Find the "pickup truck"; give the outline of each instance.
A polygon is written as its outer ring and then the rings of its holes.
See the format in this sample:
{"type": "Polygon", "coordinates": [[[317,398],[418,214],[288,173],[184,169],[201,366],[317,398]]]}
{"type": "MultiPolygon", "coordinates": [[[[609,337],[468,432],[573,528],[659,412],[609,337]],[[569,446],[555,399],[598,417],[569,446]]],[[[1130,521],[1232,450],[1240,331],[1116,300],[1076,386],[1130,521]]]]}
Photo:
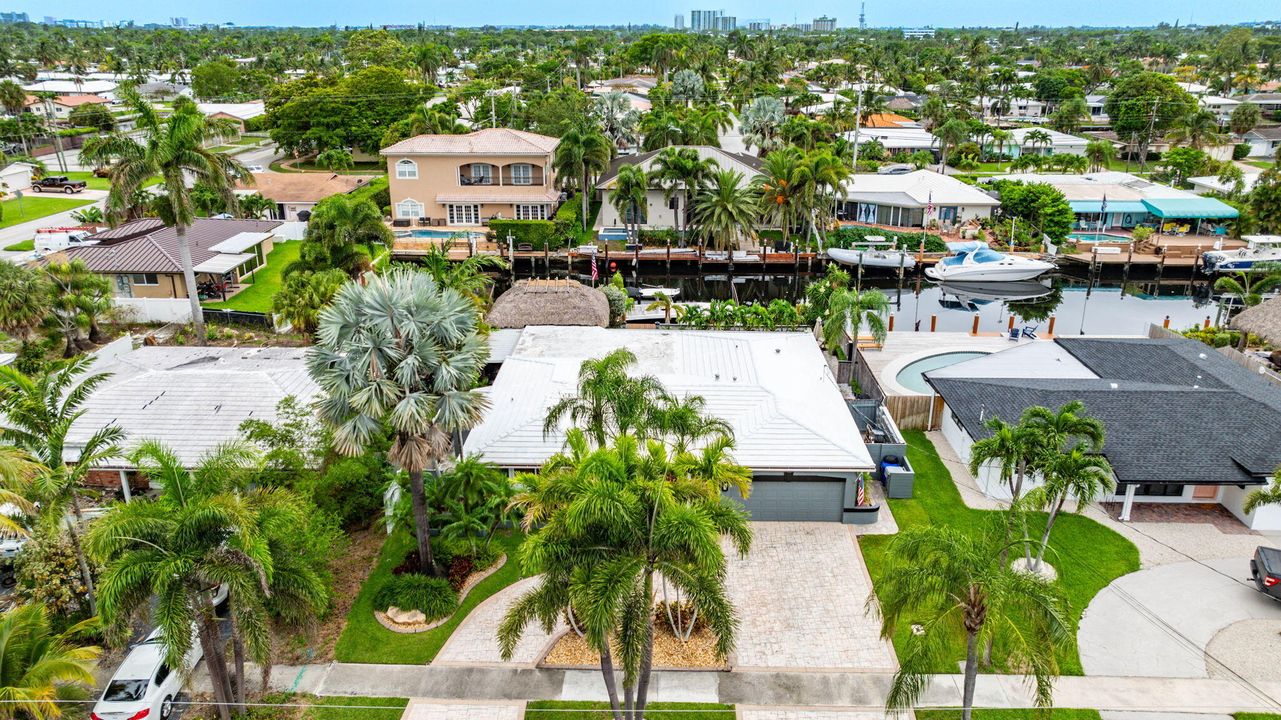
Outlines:
{"type": "Polygon", "coordinates": [[[33,183],[31,188],[33,192],[62,192],[66,194],[72,194],[77,193],[85,189],[88,184],[84,181],[73,181],[65,176],[46,176],[33,183]]]}

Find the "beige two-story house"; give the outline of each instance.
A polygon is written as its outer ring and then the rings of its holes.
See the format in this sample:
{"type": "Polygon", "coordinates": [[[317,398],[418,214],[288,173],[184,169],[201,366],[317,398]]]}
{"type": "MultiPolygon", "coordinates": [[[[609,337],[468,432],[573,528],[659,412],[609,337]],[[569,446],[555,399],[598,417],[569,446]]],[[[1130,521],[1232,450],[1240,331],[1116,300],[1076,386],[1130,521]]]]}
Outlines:
{"type": "Polygon", "coordinates": [[[462,135],[422,135],[399,142],[380,151],[387,158],[392,216],[395,224],[477,226],[490,219],[550,219],[559,198],[552,161],[559,139],[533,133],[493,127],[462,135]]]}

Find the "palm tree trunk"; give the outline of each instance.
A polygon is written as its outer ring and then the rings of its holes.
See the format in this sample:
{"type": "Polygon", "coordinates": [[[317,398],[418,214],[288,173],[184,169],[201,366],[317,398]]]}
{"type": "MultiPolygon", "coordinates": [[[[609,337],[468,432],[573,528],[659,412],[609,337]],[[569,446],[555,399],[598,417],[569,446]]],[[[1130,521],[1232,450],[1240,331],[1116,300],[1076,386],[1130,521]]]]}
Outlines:
{"type": "Polygon", "coordinates": [[[623,720],[623,712],[619,701],[615,673],[611,654],[607,640],[600,653],[600,664],[614,720],[623,720]]]}
{"type": "Polygon", "coordinates": [[[79,504],[72,489],[71,504],[75,521],[68,521],[67,526],[69,536],[77,561],[86,590],[86,595],[91,616],[98,616],[95,591],[92,573],[80,541],[76,525],[83,520],[79,504]]]}
{"type": "Polygon", "coordinates": [[[654,626],[653,619],[653,570],[646,572],[644,599],[647,611],[646,622],[646,635],[640,663],[637,686],[636,707],[636,716],[638,720],[643,718],[647,702],[647,694],[652,672],[654,626]]]}
{"type": "Polygon", "coordinates": [[[220,720],[230,720],[231,705],[232,701],[225,662],[221,649],[220,634],[213,613],[213,608],[207,597],[202,597],[197,612],[199,628],[198,632],[206,667],[210,677],[217,712],[220,720]]]}
{"type": "Polygon", "coordinates": [[[584,163],[582,177],[581,188],[582,230],[585,232],[588,228],[588,215],[589,211],[588,190],[588,170],[584,163]]]}
{"type": "Polygon", "coordinates": [[[1035,572],[1039,572],[1046,552],[1053,525],[1057,515],[1060,511],[1066,500],[1066,491],[1059,499],[1047,518],[1045,531],[1044,531],[1039,552],[1032,569],[1035,572]]]}
{"type": "Polygon", "coordinates": [[[186,226],[180,223],[175,226],[180,261],[192,314],[193,329],[195,336],[195,341],[198,346],[205,346],[207,342],[204,320],[194,273],[189,241],[186,236],[186,226]]]}
{"type": "Polygon", "coordinates": [[[972,710],[977,678],[977,633],[967,633],[967,646],[966,663],[964,672],[962,720],[972,720],[972,710]]]}
{"type": "Polygon", "coordinates": [[[409,473],[411,489],[411,498],[413,515],[415,524],[415,533],[419,558],[419,571],[428,575],[438,575],[430,540],[430,518],[425,495],[424,484],[424,474],[422,470],[417,470],[409,473]]]}
{"type": "Polygon", "coordinates": [[[240,715],[246,711],[245,705],[246,699],[245,670],[246,657],[244,643],[236,620],[233,616],[230,620],[234,673],[233,700],[235,704],[235,712],[240,715]]]}

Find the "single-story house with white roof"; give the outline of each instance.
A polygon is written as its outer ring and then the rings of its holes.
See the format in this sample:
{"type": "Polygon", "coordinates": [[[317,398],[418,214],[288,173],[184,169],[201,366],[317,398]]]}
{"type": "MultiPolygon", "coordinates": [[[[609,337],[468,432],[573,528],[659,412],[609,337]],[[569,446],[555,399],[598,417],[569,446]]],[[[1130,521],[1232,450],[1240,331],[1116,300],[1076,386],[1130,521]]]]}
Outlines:
{"type": "MultiPolygon", "coordinates": [[[[144,440],[157,440],[170,448],[187,467],[195,467],[203,455],[222,444],[242,438],[238,426],[248,418],[274,422],[278,403],[290,395],[306,405],[316,399],[321,392],[306,370],[305,348],[265,347],[200,347],[144,346],[113,358],[105,358],[94,365],[91,372],[110,375],[83,403],[83,413],[68,432],[65,456],[73,462],[92,434],[114,423],[126,434],[122,446],[128,451],[144,440]]],[[[90,481],[101,486],[140,489],[131,463],[121,457],[94,471],[90,481]]]]}
{"type": "Polygon", "coordinates": [[[990,217],[1000,201],[981,190],[952,177],[928,170],[917,170],[906,174],[858,173],[846,181],[841,199],[838,203],[838,218],[857,222],[915,228],[926,227],[931,220],[954,225],[973,219],[990,217]]]}
{"type": "MultiPolygon", "coordinates": [[[[674,228],[676,223],[677,205],[688,215],[690,204],[680,197],[681,193],[677,191],[669,201],[657,182],[652,182],[639,218],[625,217],[612,203],[611,199],[619,171],[625,166],[639,166],[649,173],[662,150],[656,150],[634,155],[617,156],[597,181],[596,187],[602,201],[595,228],[622,227],[634,219],[643,229],[674,228]]],[[[745,185],[760,175],[761,159],[751,154],[737,153],[710,146],[679,146],[691,148],[699,154],[700,159],[711,160],[721,169],[732,170],[743,175],[745,185]]]]}
{"type": "Polygon", "coordinates": [[[1088,230],[1104,230],[1110,228],[1131,228],[1143,224],[1158,224],[1170,221],[1206,220],[1219,221],[1238,217],[1238,211],[1219,200],[1151,181],[1121,171],[1103,171],[1083,174],[1059,174],[1019,173],[983,178],[987,182],[1002,180],[1048,184],[1061,191],[1074,211],[1077,228],[1088,230]]]}
{"type": "Polygon", "coordinates": [[[1211,95],[1205,95],[1198,98],[1198,103],[1202,108],[1214,113],[1220,123],[1226,123],[1234,109],[1241,104],[1241,100],[1211,95]]]}
{"type": "MultiPolygon", "coordinates": [[[[1058,154],[1084,155],[1089,141],[1085,138],[1045,128],[1014,128],[1008,131],[1012,137],[1003,149],[1012,157],[1018,157],[1022,155],[1042,155],[1046,156],[1058,154]],[[1028,138],[1033,132],[1043,134],[1049,137],[1049,144],[1038,144],[1028,138]]],[[[988,142],[990,149],[999,150],[994,143],[988,142]]]]}
{"type": "MultiPolygon", "coordinates": [[[[574,393],[581,362],[625,347],[637,356],[634,373],[655,376],[670,393],[703,396],[708,414],[725,420],[733,427],[736,443],[732,458],[753,471],[753,489],[745,504],[755,520],[793,520],[849,522],[856,502],[858,479],[875,465],[814,336],[808,332],[773,332],[674,330],[636,331],[595,327],[533,326],[525,327],[486,392],[490,403],[480,423],[466,435],[464,450],[511,472],[536,470],[550,457],[563,449],[566,424],[545,435],[542,428],[548,407],[574,393]]],[[[733,489],[725,491],[740,501],[733,489]]]]}
{"type": "Polygon", "coordinates": [[[264,102],[260,100],[251,102],[237,103],[197,103],[197,107],[203,115],[211,119],[225,119],[230,120],[238,124],[240,131],[244,132],[245,122],[254,118],[264,115],[266,111],[264,102]]]}
{"type": "MultiPolygon", "coordinates": [[[[1225,183],[1219,180],[1218,176],[1200,176],[1188,178],[1188,182],[1192,185],[1192,192],[1196,194],[1201,195],[1211,192],[1227,194],[1233,190],[1232,183],[1225,183]]],[[[1261,175],[1260,171],[1251,173],[1243,173],[1241,181],[1241,192],[1249,192],[1258,180],[1261,175]]]]}
{"type": "Polygon", "coordinates": [[[1268,126],[1266,127],[1257,127],[1245,134],[1243,140],[1250,145],[1249,157],[1274,158],[1281,147],[1281,126],[1268,126]]]}
{"type": "Polygon", "coordinates": [[[1281,93],[1277,92],[1269,92],[1265,93],[1256,93],[1243,98],[1244,101],[1258,106],[1263,113],[1274,113],[1281,112],[1281,93]]]}
{"type": "MultiPolygon", "coordinates": [[[[857,134],[857,141],[860,146],[874,140],[880,143],[888,153],[892,154],[901,151],[910,153],[920,150],[926,150],[936,155],[939,151],[937,138],[924,128],[894,127],[892,128],[860,128],[857,134]]],[[[855,142],[855,131],[844,132],[844,137],[851,142],[855,142]]]]}

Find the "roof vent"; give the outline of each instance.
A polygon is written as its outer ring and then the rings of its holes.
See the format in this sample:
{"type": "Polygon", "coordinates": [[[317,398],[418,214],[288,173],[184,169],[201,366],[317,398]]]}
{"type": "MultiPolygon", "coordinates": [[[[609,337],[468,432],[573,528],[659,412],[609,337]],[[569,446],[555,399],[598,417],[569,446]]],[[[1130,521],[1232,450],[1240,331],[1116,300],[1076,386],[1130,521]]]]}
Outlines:
{"type": "Polygon", "coordinates": [[[1114,390],[1118,389],[1119,387],[1118,383],[1114,382],[1110,383],[1110,388],[1114,390]]]}

